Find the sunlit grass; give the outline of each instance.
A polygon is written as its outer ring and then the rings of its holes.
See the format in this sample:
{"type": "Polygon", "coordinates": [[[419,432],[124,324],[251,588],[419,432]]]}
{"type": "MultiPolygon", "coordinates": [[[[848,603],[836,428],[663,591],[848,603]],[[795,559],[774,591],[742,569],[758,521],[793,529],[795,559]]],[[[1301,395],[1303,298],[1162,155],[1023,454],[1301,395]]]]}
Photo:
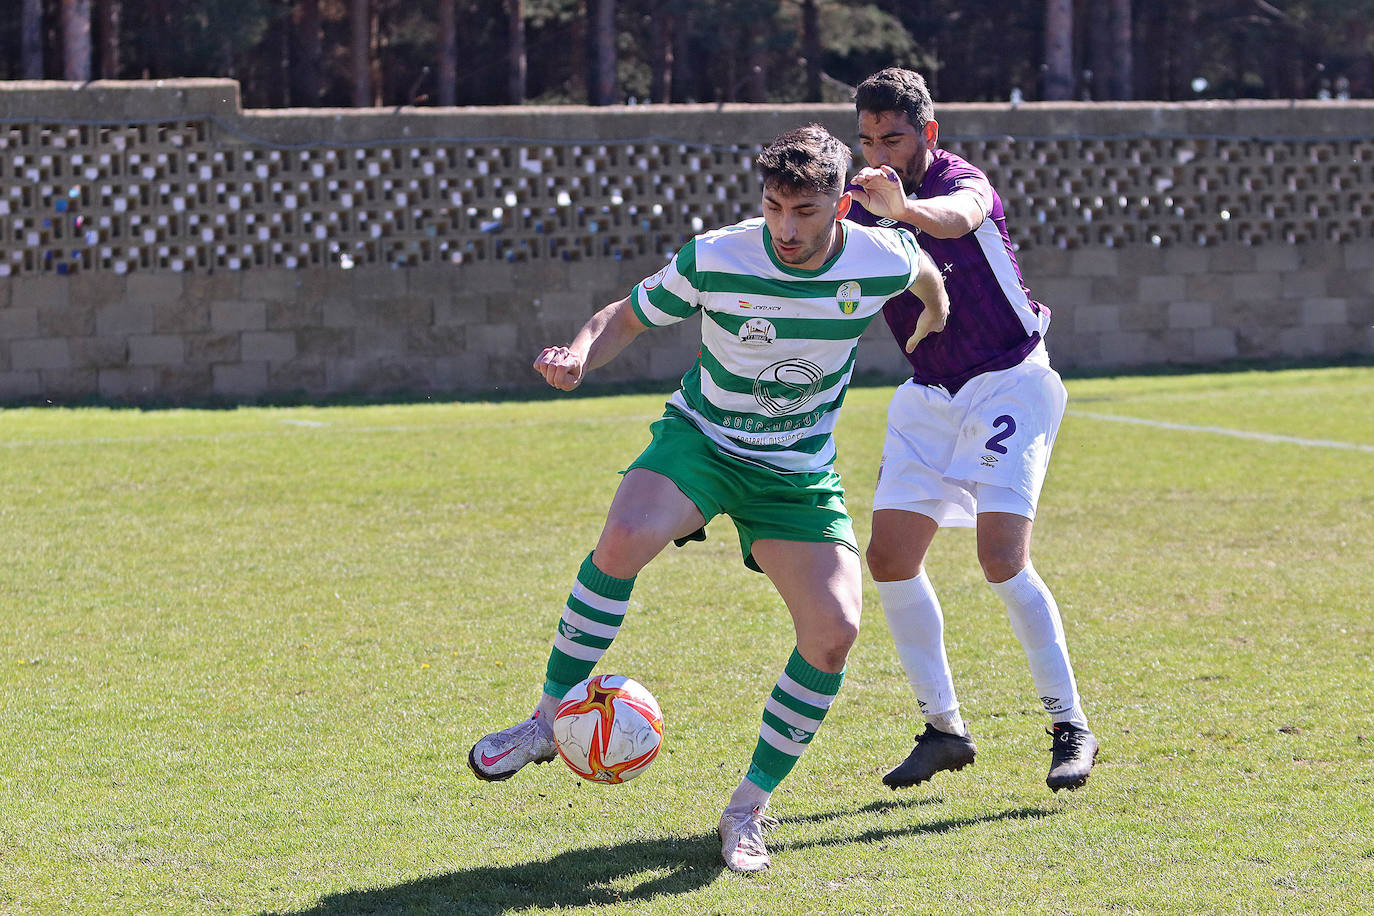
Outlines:
{"type": "MultiPolygon", "coordinates": [[[[618,789],[582,784],[556,762],[495,785],[472,779],[464,755],[475,738],[528,713],[541,679],[553,625],[578,564],[593,544],[621,470],[641,449],[663,396],[642,395],[519,402],[210,411],[0,410],[0,913],[460,913],[1361,912],[1374,897],[1374,701],[1370,588],[1374,453],[1114,422],[1110,416],[1374,446],[1374,368],[1071,380],[1071,402],[1037,523],[1035,562],[1059,598],[1086,707],[1104,744],[1099,766],[1084,791],[1054,796],[1043,786],[1049,748],[1021,650],[977,567],[969,531],[942,532],[928,564],[945,606],[951,659],[979,753],[977,766],[900,795],[882,789],[877,776],[905,753],[918,724],[871,583],[866,583],[866,623],[840,699],[816,742],[775,798],[774,870],[750,880],[721,871],[713,828],[755,744],[761,703],[792,645],[785,613],[765,579],[742,568],[730,523],[716,521],[707,542],[668,552],[641,574],[628,620],[602,668],[632,675],[655,691],[668,719],[666,749],[649,773],[618,789]]],[[[860,539],[864,541],[889,388],[853,390],[839,432],[841,462],[860,539]]]]}

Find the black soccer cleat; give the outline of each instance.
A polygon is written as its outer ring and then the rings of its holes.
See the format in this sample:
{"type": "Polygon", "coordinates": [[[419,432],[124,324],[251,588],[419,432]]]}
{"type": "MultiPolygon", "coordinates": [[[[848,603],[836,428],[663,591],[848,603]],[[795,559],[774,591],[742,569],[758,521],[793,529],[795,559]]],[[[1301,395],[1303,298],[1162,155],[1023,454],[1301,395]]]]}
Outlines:
{"type": "Polygon", "coordinates": [[[937,772],[945,770],[954,771],[962,769],[975,761],[976,746],[970,737],[957,735],[942,731],[928,724],[922,734],[916,736],[914,748],[904,761],[885,775],[881,782],[893,789],[912,786],[931,779],[937,772]]]}
{"type": "Polygon", "coordinates": [[[1090,730],[1066,722],[1054,724],[1053,729],[1047,732],[1053,736],[1052,762],[1046,781],[1049,788],[1056,792],[1062,789],[1074,790],[1087,782],[1099,748],[1098,741],[1090,730]]]}

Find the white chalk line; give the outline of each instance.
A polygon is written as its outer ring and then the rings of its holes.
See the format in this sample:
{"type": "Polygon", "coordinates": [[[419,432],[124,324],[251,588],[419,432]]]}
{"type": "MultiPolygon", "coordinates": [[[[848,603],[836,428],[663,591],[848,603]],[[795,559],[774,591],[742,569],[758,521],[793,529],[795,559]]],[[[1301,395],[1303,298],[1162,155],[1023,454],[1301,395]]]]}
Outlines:
{"type": "Polygon", "coordinates": [[[1273,443],[1293,444],[1303,446],[1374,452],[1374,445],[1370,445],[1329,440],[1320,440],[1232,429],[1221,427],[1184,424],[1133,417],[1071,410],[1070,415],[1084,418],[1132,424],[1185,432],[1200,432],[1273,443]]]}

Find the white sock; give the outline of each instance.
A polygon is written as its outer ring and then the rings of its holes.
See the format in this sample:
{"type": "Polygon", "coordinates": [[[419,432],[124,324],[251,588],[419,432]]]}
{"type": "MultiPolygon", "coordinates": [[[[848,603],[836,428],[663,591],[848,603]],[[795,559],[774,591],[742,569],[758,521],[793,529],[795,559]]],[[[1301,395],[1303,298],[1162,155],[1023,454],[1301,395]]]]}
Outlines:
{"type": "Polygon", "coordinates": [[[1020,573],[1005,582],[988,584],[1005,603],[1013,631],[1024,649],[1038,694],[1044,707],[1051,715],[1054,722],[1070,722],[1083,728],[1087,727],[1068,654],[1061,617],[1053,596],[1029,563],[1020,573]]]}
{"type": "Polygon", "coordinates": [[[733,793],[726,809],[765,810],[771,797],[771,793],[765,790],[746,777],[733,793]]]}
{"type": "Polygon", "coordinates": [[[939,600],[927,575],[923,570],[917,577],[907,580],[876,583],[899,659],[913,689],[925,719],[940,730],[961,735],[965,733],[943,639],[943,617],[939,600]]]}
{"type": "Polygon", "coordinates": [[[534,713],[551,729],[553,720],[558,706],[561,702],[561,698],[546,693],[542,694],[539,702],[534,713]]]}

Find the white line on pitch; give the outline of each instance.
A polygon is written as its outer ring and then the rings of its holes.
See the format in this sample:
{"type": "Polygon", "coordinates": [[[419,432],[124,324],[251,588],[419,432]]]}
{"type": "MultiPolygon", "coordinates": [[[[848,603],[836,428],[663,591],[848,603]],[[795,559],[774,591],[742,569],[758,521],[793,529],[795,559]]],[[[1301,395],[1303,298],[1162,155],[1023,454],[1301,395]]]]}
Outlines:
{"type": "Polygon", "coordinates": [[[1329,440],[1317,440],[1209,426],[1191,425],[1131,417],[1070,410],[1070,415],[1092,419],[1126,423],[1187,432],[1203,432],[1267,442],[1293,444],[1305,446],[1374,452],[1374,445],[1370,445],[1329,440]]]}

